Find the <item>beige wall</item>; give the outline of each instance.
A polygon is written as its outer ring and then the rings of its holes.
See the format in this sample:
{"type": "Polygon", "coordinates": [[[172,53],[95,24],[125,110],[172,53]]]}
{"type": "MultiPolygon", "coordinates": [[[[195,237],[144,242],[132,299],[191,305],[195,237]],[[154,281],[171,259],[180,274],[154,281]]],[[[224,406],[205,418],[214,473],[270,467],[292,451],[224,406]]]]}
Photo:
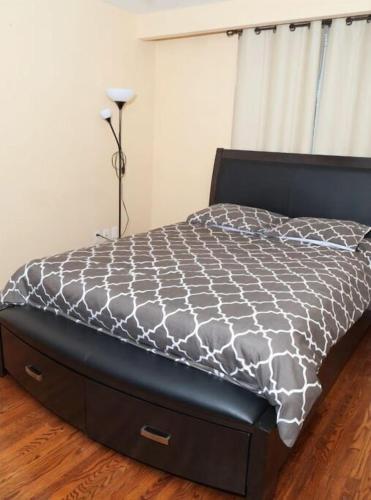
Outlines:
{"type": "Polygon", "coordinates": [[[157,42],[156,47],[154,147],[154,163],[152,216],[151,225],[156,226],[182,220],[191,212],[207,206],[209,193],[213,161],[217,147],[229,147],[231,139],[232,118],[238,42],[237,37],[228,37],[223,34],[157,42]]]}
{"type": "Polygon", "coordinates": [[[137,40],[138,29],[151,29],[156,36],[177,35],[250,22],[278,20],[352,13],[371,9],[371,0],[287,0],[278,3],[274,0],[231,0],[213,5],[149,14],[138,18],[101,0],[0,0],[0,288],[14,269],[31,258],[93,243],[96,229],[116,225],[116,181],[109,162],[114,145],[107,126],[99,117],[100,108],[109,104],[104,92],[107,86],[132,86],[139,96],[125,110],[125,146],[128,157],[128,167],[124,187],[131,218],[130,233],[184,219],[190,212],[207,206],[215,148],[230,146],[238,39],[221,34],[150,42],[137,40]]]}
{"type": "Polygon", "coordinates": [[[153,99],[154,45],[136,40],[134,18],[126,12],[99,0],[0,0],[0,271],[0,288],[14,269],[31,258],[93,243],[95,229],[116,225],[116,182],[109,160],[114,147],[108,128],[99,116],[99,109],[110,104],[104,94],[107,86],[133,86],[139,97],[125,110],[125,131],[128,166],[125,189],[131,220],[130,230],[134,232],[147,229],[150,223],[153,99]]]}
{"type": "MultiPolygon", "coordinates": [[[[229,38],[224,33],[191,37],[185,37],[156,41],[154,146],[152,206],[151,226],[154,227],[182,220],[193,211],[207,206],[214,155],[217,147],[230,147],[231,139],[238,40],[236,36],[229,38]]],[[[147,14],[138,17],[138,33],[145,38],[158,38],[223,29],[244,25],[285,21],[297,19],[347,15],[371,10],[371,0],[285,0],[281,2],[274,0],[228,0],[214,4],[147,14]]]]}
{"type": "Polygon", "coordinates": [[[137,32],[139,38],[150,40],[222,31],[228,29],[248,27],[265,24],[290,22],[308,19],[319,19],[331,17],[337,17],[367,13],[371,11],[371,0],[238,0],[226,0],[221,2],[190,7],[150,13],[138,16],[137,23],[137,32]]]}

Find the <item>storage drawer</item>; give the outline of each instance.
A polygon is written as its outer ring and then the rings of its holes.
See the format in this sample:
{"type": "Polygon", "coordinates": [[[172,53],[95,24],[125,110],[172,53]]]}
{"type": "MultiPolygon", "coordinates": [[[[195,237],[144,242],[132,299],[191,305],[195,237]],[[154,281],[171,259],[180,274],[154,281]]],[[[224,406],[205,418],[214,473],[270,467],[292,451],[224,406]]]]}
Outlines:
{"type": "Polygon", "coordinates": [[[141,461],[180,476],[218,488],[241,494],[245,494],[249,440],[249,434],[214,424],[160,407],[91,381],[87,381],[86,389],[87,403],[87,432],[90,437],[116,450],[141,461]]]}
{"type": "Polygon", "coordinates": [[[0,328],[0,377],[6,376],[5,375],[6,373],[4,364],[3,359],[3,351],[2,347],[1,332],[1,325],[0,328]]]}
{"type": "Polygon", "coordinates": [[[42,354],[19,339],[6,329],[2,327],[2,338],[5,369],[15,378],[17,382],[48,408],[68,422],[82,430],[85,428],[84,407],[84,381],[79,375],[42,354]]]}

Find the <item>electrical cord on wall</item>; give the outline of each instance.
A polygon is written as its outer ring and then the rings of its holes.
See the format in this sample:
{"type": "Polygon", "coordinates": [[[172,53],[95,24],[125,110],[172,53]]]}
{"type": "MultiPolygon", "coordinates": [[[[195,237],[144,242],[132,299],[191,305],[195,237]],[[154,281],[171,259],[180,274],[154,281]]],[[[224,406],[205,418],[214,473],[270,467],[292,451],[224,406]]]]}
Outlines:
{"type": "MultiPolygon", "coordinates": [[[[112,166],[118,179],[119,179],[119,151],[117,151],[112,155],[111,162],[112,166]]],[[[122,232],[122,236],[125,235],[130,219],[129,215],[124,199],[122,199],[122,205],[124,209],[125,213],[126,221],[125,226],[122,232]]],[[[123,164],[122,169],[123,167],[123,171],[125,174],[126,164],[126,160],[127,160],[126,156],[124,152],[122,152],[123,164]]]]}
{"type": "MultiPolygon", "coordinates": [[[[117,178],[119,179],[119,151],[117,151],[112,155],[111,162],[112,166],[115,172],[117,178]]],[[[126,221],[125,226],[121,234],[124,236],[126,232],[130,219],[128,211],[124,200],[122,198],[122,205],[124,209],[126,221]]],[[[96,236],[110,242],[113,242],[114,240],[103,235],[99,233],[96,233],[96,236]]],[[[123,167],[123,173],[125,173],[126,165],[126,156],[124,152],[122,152],[123,164],[122,169],[123,167]]]]}
{"type": "Polygon", "coordinates": [[[99,233],[96,233],[95,236],[103,239],[110,242],[113,242],[114,240],[103,235],[99,233]]]}

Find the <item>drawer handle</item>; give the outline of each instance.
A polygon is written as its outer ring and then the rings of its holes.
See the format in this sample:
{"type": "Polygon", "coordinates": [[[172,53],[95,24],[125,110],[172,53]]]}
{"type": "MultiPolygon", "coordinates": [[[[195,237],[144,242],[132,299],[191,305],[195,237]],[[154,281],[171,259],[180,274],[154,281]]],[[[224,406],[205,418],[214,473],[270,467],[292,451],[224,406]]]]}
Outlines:
{"type": "Polygon", "coordinates": [[[140,433],[141,436],[148,439],[156,442],[160,444],[168,446],[170,441],[171,435],[158,430],[146,425],[141,428],[140,433]]]}
{"type": "Polygon", "coordinates": [[[25,371],[30,377],[39,382],[42,382],[43,378],[42,372],[33,366],[31,365],[26,365],[25,367],[25,371]]]}

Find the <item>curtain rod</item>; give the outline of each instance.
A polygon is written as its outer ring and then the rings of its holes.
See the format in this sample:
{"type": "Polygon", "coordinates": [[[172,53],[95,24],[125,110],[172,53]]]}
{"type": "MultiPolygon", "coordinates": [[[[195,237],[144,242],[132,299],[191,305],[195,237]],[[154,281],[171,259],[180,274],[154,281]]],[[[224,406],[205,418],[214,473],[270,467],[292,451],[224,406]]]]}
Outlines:
{"type": "Polygon", "coordinates": [[[261,33],[263,31],[269,31],[276,32],[277,26],[278,25],[267,25],[269,26],[256,27],[255,30],[254,30],[257,35],[261,33]]]}
{"type": "MultiPolygon", "coordinates": [[[[290,23],[289,26],[290,31],[294,31],[298,28],[302,28],[306,27],[310,30],[311,22],[312,21],[306,21],[304,22],[290,23]]],[[[265,26],[259,26],[254,29],[255,32],[258,36],[262,31],[266,31],[270,30],[274,32],[276,32],[277,29],[277,25],[269,25],[265,26]]],[[[327,20],[322,20],[322,26],[327,25],[331,25],[332,21],[331,19],[325,19],[327,20]]],[[[286,24],[288,23],[283,23],[286,24]]]]}
{"type": "Polygon", "coordinates": [[[290,31],[295,31],[297,27],[298,28],[307,27],[309,30],[311,25],[311,24],[310,20],[309,22],[305,22],[291,23],[289,26],[290,31]]]}
{"type": "MultiPolygon", "coordinates": [[[[367,14],[365,15],[353,16],[349,16],[346,18],[344,18],[347,25],[351,25],[355,21],[360,21],[364,20],[371,24],[371,14],[367,14]]],[[[262,31],[269,31],[276,32],[278,24],[258,26],[253,29],[258,36],[262,31]]],[[[307,27],[309,30],[312,21],[305,21],[303,22],[291,23],[287,26],[289,26],[290,31],[294,31],[298,28],[307,27]]],[[[235,29],[233,30],[227,30],[226,33],[228,37],[236,35],[241,36],[243,32],[243,29],[235,29]]],[[[333,19],[322,19],[322,26],[331,26],[333,19]]],[[[283,23],[281,25],[287,24],[289,23],[283,23]]]]}
{"type": "Polygon", "coordinates": [[[230,37],[236,35],[241,36],[243,32],[243,30],[241,29],[237,29],[233,30],[227,30],[226,33],[228,37],[230,37]]]}
{"type": "Polygon", "coordinates": [[[368,24],[369,23],[371,22],[371,14],[367,14],[367,15],[354,16],[350,16],[346,18],[346,24],[348,25],[352,25],[353,21],[359,21],[366,20],[368,24]]]}

